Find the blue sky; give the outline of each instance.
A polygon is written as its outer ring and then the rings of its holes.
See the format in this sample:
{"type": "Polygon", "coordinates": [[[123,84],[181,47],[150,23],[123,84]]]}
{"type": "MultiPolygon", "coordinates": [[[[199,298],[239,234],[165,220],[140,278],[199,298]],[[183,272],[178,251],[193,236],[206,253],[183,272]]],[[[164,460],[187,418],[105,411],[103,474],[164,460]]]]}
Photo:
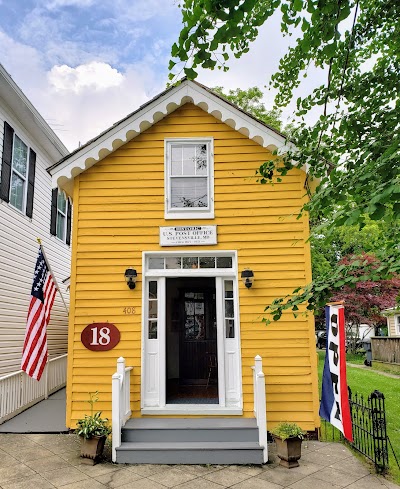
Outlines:
{"type": "MultiPolygon", "coordinates": [[[[16,82],[70,150],[93,137],[158,93],[165,89],[168,74],[167,69],[171,46],[180,32],[181,18],[177,0],[0,0],[0,61],[16,82]]],[[[274,19],[261,29],[259,37],[248,54],[239,60],[232,59],[230,72],[224,73],[218,70],[200,72],[199,81],[210,87],[220,85],[229,88],[246,88],[257,85],[262,88],[266,85],[271,74],[277,69],[280,56],[284,54],[289,40],[283,39],[279,31],[279,19],[274,19]]],[[[272,106],[273,94],[266,91],[265,102],[272,106]]],[[[290,115],[290,110],[285,112],[285,117],[290,115]]]]}

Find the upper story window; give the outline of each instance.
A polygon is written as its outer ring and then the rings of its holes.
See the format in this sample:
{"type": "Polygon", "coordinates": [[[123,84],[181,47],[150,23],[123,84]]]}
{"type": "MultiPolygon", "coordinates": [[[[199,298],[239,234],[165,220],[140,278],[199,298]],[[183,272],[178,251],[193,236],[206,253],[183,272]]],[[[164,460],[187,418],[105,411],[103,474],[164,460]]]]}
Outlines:
{"type": "Polygon", "coordinates": [[[3,201],[8,202],[15,208],[29,217],[32,217],[33,211],[34,183],[35,179],[36,159],[36,153],[26,145],[9,124],[5,121],[4,129],[0,192],[0,197],[3,201]]]}
{"type": "Polygon", "coordinates": [[[200,138],[198,139],[172,139],[166,140],[165,155],[166,164],[165,179],[165,195],[166,199],[165,214],[166,219],[214,218],[213,181],[213,155],[212,138],[200,138]]]}
{"type": "Polygon", "coordinates": [[[51,234],[55,236],[68,245],[70,245],[72,210],[72,206],[68,198],[66,198],[65,194],[57,189],[52,189],[52,196],[51,219],[51,225],[50,230],[51,234]]]}

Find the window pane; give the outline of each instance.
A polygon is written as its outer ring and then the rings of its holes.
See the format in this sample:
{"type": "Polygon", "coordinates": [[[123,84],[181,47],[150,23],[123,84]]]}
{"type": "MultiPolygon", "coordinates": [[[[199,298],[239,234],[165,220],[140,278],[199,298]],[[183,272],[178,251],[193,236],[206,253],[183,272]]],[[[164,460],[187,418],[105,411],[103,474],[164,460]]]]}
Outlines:
{"type": "Polygon", "coordinates": [[[194,156],[192,159],[188,160],[183,160],[183,175],[187,176],[191,176],[195,175],[195,161],[194,156]]]}
{"type": "Polygon", "coordinates": [[[149,328],[148,337],[150,339],[157,339],[157,320],[150,320],[148,324],[149,328]]]}
{"type": "Polygon", "coordinates": [[[166,269],[180,269],[181,267],[181,257],[167,257],[169,258],[165,258],[165,261],[166,269]]]}
{"type": "Polygon", "coordinates": [[[27,159],[28,149],[26,145],[20,140],[18,136],[15,136],[14,139],[13,155],[12,162],[12,167],[17,171],[23,176],[26,177],[27,169],[27,159]]]}
{"type": "Polygon", "coordinates": [[[217,257],[217,268],[232,268],[232,258],[230,257],[217,257]]]}
{"type": "Polygon", "coordinates": [[[215,268],[215,257],[200,257],[200,268],[215,268]]]}
{"type": "Polygon", "coordinates": [[[207,145],[203,144],[204,145],[197,145],[196,148],[196,175],[207,175],[207,145]]]}
{"type": "Polygon", "coordinates": [[[59,191],[58,194],[57,202],[57,206],[58,210],[62,212],[64,215],[66,212],[66,200],[62,192],[59,191]]]}
{"type": "Polygon", "coordinates": [[[178,162],[172,162],[171,167],[171,175],[174,176],[178,176],[182,175],[182,162],[180,161],[178,162]]]}
{"type": "Polygon", "coordinates": [[[185,269],[194,268],[198,268],[198,257],[183,257],[183,268],[185,269]]]}
{"type": "Polygon", "coordinates": [[[25,181],[17,175],[18,174],[13,173],[11,183],[10,200],[10,204],[12,205],[21,211],[23,211],[25,181]]]}
{"type": "Polygon", "coordinates": [[[235,336],[234,320],[232,319],[227,319],[225,320],[226,330],[226,338],[234,338],[235,336]]]}
{"type": "Polygon", "coordinates": [[[182,146],[180,145],[172,145],[171,148],[171,159],[172,163],[177,163],[175,162],[181,163],[182,161],[182,146]]]}
{"type": "Polygon", "coordinates": [[[207,178],[201,178],[195,177],[191,178],[185,177],[183,178],[171,178],[171,207],[176,208],[185,208],[190,207],[195,208],[208,207],[208,191],[207,178]]]}
{"type": "Polygon", "coordinates": [[[149,303],[149,318],[157,318],[157,300],[150,300],[149,303]]]}
{"type": "Polygon", "coordinates": [[[225,298],[233,298],[233,281],[229,280],[226,280],[225,283],[225,298]]]}
{"type": "Polygon", "coordinates": [[[233,318],[234,316],[234,307],[233,300],[225,300],[225,317],[228,318],[233,318]]]}
{"type": "Polygon", "coordinates": [[[156,257],[152,257],[154,258],[149,258],[149,269],[163,269],[164,267],[164,258],[156,257]]]}
{"type": "Polygon", "coordinates": [[[152,299],[157,299],[157,281],[150,281],[149,284],[149,298],[152,299]]]}
{"type": "Polygon", "coordinates": [[[57,212],[57,219],[56,234],[58,238],[64,241],[65,235],[65,216],[57,212]]]}
{"type": "Polygon", "coordinates": [[[195,160],[195,155],[196,147],[195,145],[183,145],[183,161],[191,161],[193,164],[195,160]]]}

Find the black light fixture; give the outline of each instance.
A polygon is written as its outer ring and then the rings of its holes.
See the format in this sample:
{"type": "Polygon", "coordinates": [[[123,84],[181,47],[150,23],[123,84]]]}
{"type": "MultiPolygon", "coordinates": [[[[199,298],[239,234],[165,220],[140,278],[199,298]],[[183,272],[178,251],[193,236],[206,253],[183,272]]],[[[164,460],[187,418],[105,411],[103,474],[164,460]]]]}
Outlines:
{"type": "Polygon", "coordinates": [[[247,288],[251,288],[254,280],[254,275],[253,271],[249,269],[246,269],[241,272],[241,277],[243,282],[246,287],[247,288]]]}
{"type": "Polygon", "coordinates": [[[137,272],[136,270],[132,268],[128,268],[125,272],[125,277],[128,287],[133,290],[134,288],[135,290],[135,284],[137,276],[137,272]]]}

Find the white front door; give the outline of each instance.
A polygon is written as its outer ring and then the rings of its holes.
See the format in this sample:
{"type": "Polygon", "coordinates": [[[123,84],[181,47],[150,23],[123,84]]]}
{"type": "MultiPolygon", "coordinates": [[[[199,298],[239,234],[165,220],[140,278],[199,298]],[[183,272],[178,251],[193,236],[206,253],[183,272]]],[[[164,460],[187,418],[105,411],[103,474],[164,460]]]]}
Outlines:
{"type": "Polygon", "coordinates": [[[240,349],[237,278],[236,267],[236,257],[234,253],[203,253],[198,256],[173,253],[162,254],[144,253],[142,362],[142,398],[141,405],[143,414],[177,413],[208,414],[242,414],[241,356],[240,349]],[[197,391],[203,390],[204,398],[195,394],[193,401],[186,399],[181,403],[167,393],[167,371],[171,372],[170,359],[175,355],[182,359],[182,348],[193,342],[193,338],[205,340],[196,343],[206,344],[204,353],[199,345],[191,346],[194,355],[198,354],[199,363],[207,361],[205,367],[210,375],[199,375],[206,380],[196,387],[197,391]],[[183,302],[175,301],[171,296],[171,290],[167,293],[166,287],[172,288],[174,282],[182,297],[182,290],[195,290],[198,283],[198,290],[205,290],[205,284],[215,283],[214,293],[208,292],[208,304],[204,305],[202,293],[188,295],[196,305],[201,319],[207,313],[208,329],[212,328],[211,321],[216,331],[213,335],[216,352],[212,353],[212,341],[207,341],[191,331],[190,321],[194,322],[194,318],[187,318],[182,330],[173,324],[183,320],[178,309],[183,302]],[[216,370],[214,383],[210,378],[213,366],[216,370]],[[211,392],[217,392],[216,399],[210,402],[211,392]],[[215,306],[213,313],[208,312],[211,306],[215,306]],[[184,268],[187,263],[191,263],[191,267],[184,268]],[[178,338],[171,342],[171,337],[178,338]],[[202,358],[207,353],[207,359],[202,358]],[[213,384],[217,383],[218,389],[213,384]]]}

